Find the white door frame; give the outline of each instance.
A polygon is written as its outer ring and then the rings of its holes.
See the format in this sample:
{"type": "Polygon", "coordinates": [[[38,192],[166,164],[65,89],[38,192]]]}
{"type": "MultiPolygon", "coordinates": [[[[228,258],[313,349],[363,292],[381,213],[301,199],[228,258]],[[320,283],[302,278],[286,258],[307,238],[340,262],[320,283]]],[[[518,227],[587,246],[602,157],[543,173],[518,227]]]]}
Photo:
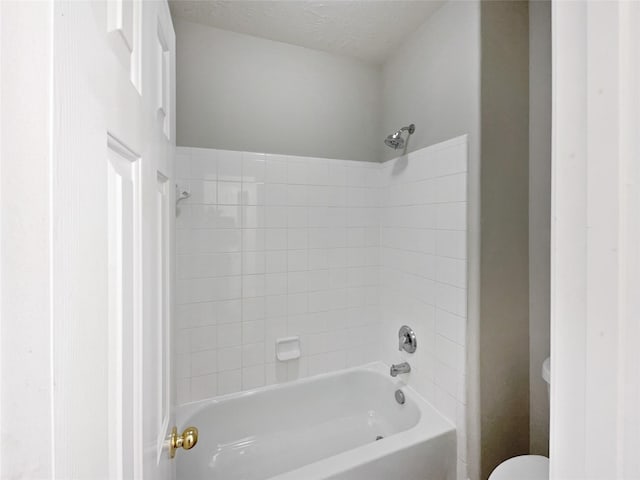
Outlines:
{"type": "Polygon", "coordinates": [[[51,366],[52,342],[50,299],[50,224],[51,122],[53,10],[51,2],[0,1],[0,303],[0,478],[28,478],[36,480],[54,478],[53,445],[53,379],[51,366]]]}
{"type": "Polygon", "coordinates": [[[551,275],[551,407],[550,454],[552,479],[635,479],[640,478],[640,200],[640,32],[640,4],[636,2],[577,2],[553,1],[553,131],[551,275]]]}

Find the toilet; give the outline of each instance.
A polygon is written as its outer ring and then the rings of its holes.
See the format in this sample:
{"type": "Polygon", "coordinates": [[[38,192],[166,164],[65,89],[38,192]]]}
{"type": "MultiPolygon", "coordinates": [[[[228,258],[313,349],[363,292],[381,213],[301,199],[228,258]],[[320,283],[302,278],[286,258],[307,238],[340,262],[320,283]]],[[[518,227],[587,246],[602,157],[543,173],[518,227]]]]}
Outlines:
{"type": "MultiPolygon", "coordinates": [[[[549,458],[538,455],[523,455],[508,459],[496,467],[489,477],[489,480],[549,480],[549,458]]],[[[550,376],[550,359],[548,358],[543,362],[542,372],[542,376],[547,384],[547,389],[549,394],[550,376]]]]}

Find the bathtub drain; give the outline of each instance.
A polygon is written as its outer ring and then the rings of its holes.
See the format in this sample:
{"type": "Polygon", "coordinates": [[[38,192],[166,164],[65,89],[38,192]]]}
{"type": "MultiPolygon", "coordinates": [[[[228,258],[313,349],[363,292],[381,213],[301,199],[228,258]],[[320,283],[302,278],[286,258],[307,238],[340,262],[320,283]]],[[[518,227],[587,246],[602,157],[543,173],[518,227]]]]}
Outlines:
{"type": "Polygon", "coordinates": [[[376,441],[383,439],[384,437],[380,435],[376,436],[376,441]]]}

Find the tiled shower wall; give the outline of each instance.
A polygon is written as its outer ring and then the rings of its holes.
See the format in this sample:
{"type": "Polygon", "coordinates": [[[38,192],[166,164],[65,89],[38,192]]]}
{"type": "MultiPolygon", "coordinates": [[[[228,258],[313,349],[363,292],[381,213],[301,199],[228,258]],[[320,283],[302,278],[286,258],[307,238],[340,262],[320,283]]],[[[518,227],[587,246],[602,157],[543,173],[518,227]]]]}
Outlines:
{"type": "Polygon", "coordinates": [[[190,199],[180,202],[176,224],[177,323],[176,362],[178,402],[183,403],[348,367],[377,359],[379,252],[380,197],[379,164],[179,147],[176,162],[179,189],[192,192],[190,199]],[[301,336],[302,358],[282,364],[275,359],[275,339],[294,335],[301,336]]]}
{"type": "Polygon", "coordinates": [[[191,198],[180,203],[176,226],[178,403],[182,403],[349,367],[378,359],[390,363],[408,360],[413,372],[402,377],[456,425],[458,436],[458,478],[466,479],[465,366],[467,279],[466,217],[467,205],[467,140],[465,135],[381,164],[178,147],[177,167],[179,188],[191,192],[191,198]],[[302,358],[285,364],[275,361],[275,339],[294,335],[301,336],[302,358]],[[397,352],[397,330],[405,323],[416,331],[419,347],[414,355],[397,352]]]}
{"type": "Polygon", "coordinates": [[[409,361],[413,371],[405,378],[409,383],[456,425],[458,437],[458,479],[466,479],[465,364],[467,285],[466,213],[467,209],[467,141],[465,135],[384,163],[381,172],[382,193],[380,235],[381,265],[380,276],[383,359],[387,362],[409,361]],[[404,324],[411,326],[417,334],[418,348],[415,354],[398,353],[397,343],[386,341],[397,339],[397,329],[404,324]]]}

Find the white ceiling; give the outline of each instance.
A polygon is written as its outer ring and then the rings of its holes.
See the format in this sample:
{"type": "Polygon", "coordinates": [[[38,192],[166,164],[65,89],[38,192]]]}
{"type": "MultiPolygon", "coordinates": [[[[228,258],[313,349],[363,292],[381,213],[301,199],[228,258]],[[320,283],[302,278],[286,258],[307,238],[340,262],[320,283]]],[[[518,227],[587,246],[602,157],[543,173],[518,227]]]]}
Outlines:
{"type": "Polygon", "coordinates": [[[404,39],[415,31],[445,0],[370,0],[348,1],[335,0],[319,1],[290,1],[205,0],[170,0],[172,14],[187,20],[223,29],[356,58],[373,63],[382,63],[393,49],[400,45],[404,39]]]}

